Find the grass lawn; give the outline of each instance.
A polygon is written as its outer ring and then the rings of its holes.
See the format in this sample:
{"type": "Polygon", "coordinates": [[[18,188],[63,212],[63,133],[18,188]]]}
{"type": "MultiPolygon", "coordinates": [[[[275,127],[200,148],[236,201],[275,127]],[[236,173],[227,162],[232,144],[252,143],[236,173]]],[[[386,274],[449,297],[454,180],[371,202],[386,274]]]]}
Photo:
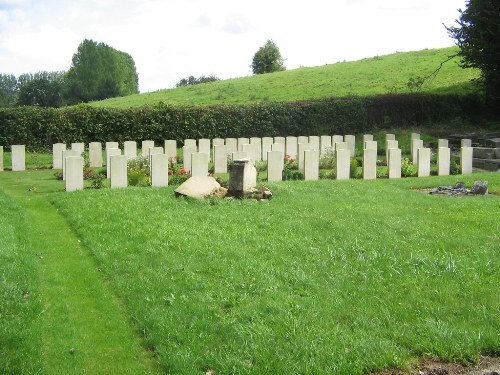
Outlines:
{"type": "MultiPolygon", "coordinates": [[[[23,215],[32,220],[38,209],[37,230],[43,230],[43,216],[51,217],[58,225],[47,223],[56,237],[68,238],[75,248],[66,249],[63,243],[47,254],[60,253],[51,267],[33,261],[36,245],[31,227],[1,247],[0,267],[3,271],[16,245],[31,270],[18,282],[19,271],[2,272],[4,280],[34,285],[42,291],[23,308],[24,299],[11,304],[27,321],[24,337],[11,315],[0,315],[0,321],[29,345],[19,362],[24,363],[42,351],[45,362],[32,364],[44,374],[73,359],[62,346],[47,352],[44,347],[59,332],[75,332],[69,341],[81,354],[70,373],[141,373],[202,374],[212,371],[216,374],[365,374],[376,369],[411,367],[419,357],[435,357],[458,362],[474,361],[481,354],[500,354],[500,294],[498,289],[500,237],[500,173],[477,173],[467,176],[343,181],[323,180],[315,182],[295,181],[269,184],[276,198],[264,204],[251,201],[197,201],[173,198],[173,187],[161,189],[141,188],[90,190],[62,193],[63,182],[54,179],[50,170],[0,173],[0,198],[8,204],[10,215],[3,218],[2,227],[23,228],[23,215]],[[488,181],[492,194],[484,197],[451,198],[427,195],[415,189],[464,181],[469,185],[480,178],[488,181]],[[30,315],[48,302],[68,304],[69,313],[56,320],[54,309],[47,309],[40,325],[29,323],[30,315]],[[103,349],[91,350],[91,339],[107,326],[107,338],[98,341],[103,349]],[[70,298],[76,289],[64,279],[66,272],[76,276],[68,281],[83,289],[81,296],[70,298]],[[48,281],[63,278],[56,295],[48,281]],[[18,247],[24,241],[33,247],[18,247]],[[114,357],[112,348],[122,353],[114,357]],[[29,340],[39,334],[42,340],[29,340]]],[[[16,353],[8,352],[0,364],[15,362],[16,353]]]]}

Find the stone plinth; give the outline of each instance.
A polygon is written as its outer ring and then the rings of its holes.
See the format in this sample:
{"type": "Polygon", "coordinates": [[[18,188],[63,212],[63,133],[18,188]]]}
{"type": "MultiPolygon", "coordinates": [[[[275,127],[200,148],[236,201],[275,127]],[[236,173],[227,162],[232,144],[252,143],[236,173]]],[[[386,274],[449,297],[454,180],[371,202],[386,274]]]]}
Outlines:
{"type": "Polygon", "coordinates": [[[72,150],[73,154],[79,156],[69,156],[64,158],[65,170],[66,177],[65,180],[65,190],[68,192],[79,190],[83,190],[84,186],[83,173],[84,158],[80,156],[79,150],[72,150]]]}
{"type": "Polygon", "coordinates": [[[267,163],[268,181],[282,181],[282,176],[284,164],[284,153],[281,151],[269,151],[267,157],[268,165],[267,163]]]}
{"type": "Polygon", "coordinates": [[[23,171],[26,169],[25,166],[25,145],[12,145],[11,148],[11,159],[12,171],[23,171]]]}
{"type": "Polygon", "coordinates": [[[229,192],[233,195],[237,196],[241,196],[243,192],[255,187],[257,183],[257,172],[253,162],[249,159],[242,159],[238,160],[233,160],[230,170],[229,183],[229,192]]]}
{"type": "Polygon", "coordinates": [[[305,180],[319,180],[319,157],[320,151],[316,149],[312,150],[304,150],[304,176],[305,180]]]}
{"type": "Polygon", "coordinates": [[[62,169],[63,167],[62,152],[66,150],[66,144],[62,143],[55,143],[57,144],[53,144],[53,169],[62,169]]]}
{"type": "MultiPolygon", "coordinates": [[[[365,148],[363,152],[363,179],[376,179],[377,166],[376,161],[377,163],[377,150],[375,145],[375,148],[368,148],[370,149],[365,148]]],[[[364,141],[367,142],[375,142],[373,141],[364,141]]]]}
{"type": "Polygon", "coordinates": [[[92,167],[97,168],[101,168],[103,164],[102,155],[102,144],[99,142],[91,142],[89,145],[89,166],[92,167]]]}
{"type": "Polygon", "coordinates": [[[168,176],[169,158],[167,154],[154,154],[150,156],[151,166],[151,187],[163,187],[168,186],[168,176]]]}
{"type": "MultiPolygon", "coordinates": [[[[337,148],[336,153],[336,180],[345,180],[350,178],[350,150],[346,148],[342,149],[337,148]]],[[[337,143],[338,146],[341,143],[337,143]]]]}
{"type": "Polygon", "coordinates": [[[110,158],[110,188],[123,188],[127,187],[128,183],[127,174],[127,164],[128,158],[124,155],[111,155],[110,158]]]}

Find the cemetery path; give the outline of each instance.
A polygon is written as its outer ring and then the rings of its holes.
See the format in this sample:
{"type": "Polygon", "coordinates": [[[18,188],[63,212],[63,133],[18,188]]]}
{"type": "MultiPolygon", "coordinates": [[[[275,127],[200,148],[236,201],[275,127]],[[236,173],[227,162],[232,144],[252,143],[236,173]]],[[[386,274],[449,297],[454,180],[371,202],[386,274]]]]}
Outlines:
{"type": "Polygon", "coordinates": [[[42,335],[43,373],[50,374],[153,374],[158,372],[150,355],[141,345],[140,339],[136,336],[125,311],[98,270],[91,257],[66,221],[49,201],[49,193],[54,191],[48,178],[39,171],[2,174],[0,187],[6,194],[15,199],[24,210],[27,222],[27,240],[36,251],[38,266],[39,290],[42,309],[39,319],[42,335]]]}

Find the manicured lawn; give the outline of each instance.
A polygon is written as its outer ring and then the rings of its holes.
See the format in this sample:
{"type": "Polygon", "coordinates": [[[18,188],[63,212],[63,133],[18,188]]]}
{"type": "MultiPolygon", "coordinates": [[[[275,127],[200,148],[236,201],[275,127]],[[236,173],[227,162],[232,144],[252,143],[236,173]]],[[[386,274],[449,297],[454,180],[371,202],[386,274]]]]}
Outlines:
{"type": "Polygon", "coordinates": [[[371,181],[297,181],[268,184],[276,197],[268,202],[210,200],[205,202],[174,198],[173,187],[88,190],[71,193],[62,192],[63,182],[54,179],[52,170],[0,173],[0,200],[7,213],[1,219],[0,275],[9,282],[0,286],[3,295],[16,297],[0,307],[0,341],[15,337],[23,351],[6,350],[0,358],[0,366],[13,373],[48,373],[132,374],[157,372],[172,374],[283,374],[363,374],[382,368],[409,368],[417,358],[433,357],[462,362],[474,361],[481,354],[499,355],[500,297],[498,290],[500,237],[500,173],[476,173],[472,175],[371,181]],[[490,196],[455,198],[431,196],[415,189],[465,181],[469,186],[478,178],[489,181],[490,196]],[[24,289],[35,290],[28,299],[18,296],[24,289]],[[10,267],[14,258],[21,265],[10,267]]]}

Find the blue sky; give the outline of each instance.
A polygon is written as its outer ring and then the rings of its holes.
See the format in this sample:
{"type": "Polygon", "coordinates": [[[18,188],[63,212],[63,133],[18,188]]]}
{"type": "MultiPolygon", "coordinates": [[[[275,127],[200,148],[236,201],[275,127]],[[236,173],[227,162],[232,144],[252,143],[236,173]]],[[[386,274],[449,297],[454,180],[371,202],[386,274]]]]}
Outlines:
{"type": "Polygon", "coordinates": [[[22,73],[42,71],[67,70],[80,42],[86,38],[105,43],[130,54],[135,59],[141,93],[171,87],[183,77],[215,74],[222,79],[251,75],[250,65],[253,55],[268,39],[273,39],[280,49],[288,69],[328,64],[402,51],[447,47],[454,44],[442,24],[452,25],[459,15],[457,9],[465,7],[465,0],[255,0],[250,1],[222,0],[77,0],[0,0],[0,73],[18,75],[22,73]]]}

